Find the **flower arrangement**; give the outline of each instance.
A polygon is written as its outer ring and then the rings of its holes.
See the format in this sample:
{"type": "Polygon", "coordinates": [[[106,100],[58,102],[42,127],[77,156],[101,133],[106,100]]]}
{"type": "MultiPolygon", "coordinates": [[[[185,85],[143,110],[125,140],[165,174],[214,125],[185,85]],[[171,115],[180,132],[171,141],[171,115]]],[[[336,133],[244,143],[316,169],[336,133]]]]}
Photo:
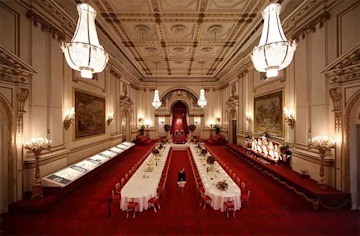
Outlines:
{"type": "Polygon", "coordinates": [[[160,154],[159,150],[155,148],[152,152],[154,155],[159,155],[160,154]]]}
{"type": "Polygon", "coordinates": [[[286,142],[286,144],[281,146],[280,148],[280,152],[284,155],[291,156],[292,154],[292,153],[288,144],[286,142]]]}
{"type": "Polygon", "coordinates": [[[215,160],[215,157],[211,155],[212,156],[208,156],[207,160],[207,164],[212,164],[210,165],[214,164],[215,160]]]}
{"type": "Polygon", "coordinates": [[[163,143],[160,143],[158,147],[159,150],[160,148],[160,150],[166,147],[163,146],[163,143]]]}
{"type": "Polygon", "coordinates": [[[164,130],[167,132],[169,132],[171,130],[171,126],[169,124],[165,124],[164,126],[164,130]]]}
{"type": "Polygon", "coordinates": [[[207,154],[207,150],[205,148],[201,150],[201,154],[205,156],[207,154]]]}
{"type": "Polygon", "coordinates": [[[201,143],[199,141],[197,144],[197,148],[200,149],[201,149],[201,143]]]}
{"type": "Polygon", "coordinates": [[[196,125],[192,124],[190,125],[189,126],[189,130],[193,132],[194,131],[196,130],[196,125]]]}
{"type": "Polygon", "coordinates": [[[226,180],[221,180],[223,181],[220,181],[216,183],[216,187],[218,190],[225,191],[228,189],[228,182],[227,184],[226,180]]]}

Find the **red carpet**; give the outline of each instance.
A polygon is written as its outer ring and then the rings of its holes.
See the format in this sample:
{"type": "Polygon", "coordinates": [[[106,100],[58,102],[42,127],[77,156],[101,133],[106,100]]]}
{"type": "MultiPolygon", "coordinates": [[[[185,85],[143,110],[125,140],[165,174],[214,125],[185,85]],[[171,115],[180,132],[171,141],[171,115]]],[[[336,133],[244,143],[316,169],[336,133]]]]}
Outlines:
{"type": "Polygon", "coordinates": [[[97,176],[48,211],[41,213],[14,213],[5,215],[4,223],[2,228],[5,235],[142,235],[258,235],[331,235],[359,235],[359,211],[348,211],[324,212],[314,211],[301,199],[248,166],[222,147],[216,147],[222,158],[244,180],[251,185],[252,195],[252,208],[244,208],[236,212],[236,218],[226,218],[225,213],[215,211],[208,206],[204,211],[199,205],[199,199],[197,194],[188,156],[186,151],[174,151],[170,166],[165,199],[161,199],[161,210],[156,213],[151,209],[137,214],[135,219],[126,219],[126,214],[118,209],[118,203],[112,205],[113,214],[111,218],[107,218],[107,199],[116,181],[140,158],[140,147],[135,147],[134,151],[125,156],[105,172],[97,176]],[[187,182],[184,195],[180,195],[177,185],[177,172],[184,166],[187,176],[187,182]]]}

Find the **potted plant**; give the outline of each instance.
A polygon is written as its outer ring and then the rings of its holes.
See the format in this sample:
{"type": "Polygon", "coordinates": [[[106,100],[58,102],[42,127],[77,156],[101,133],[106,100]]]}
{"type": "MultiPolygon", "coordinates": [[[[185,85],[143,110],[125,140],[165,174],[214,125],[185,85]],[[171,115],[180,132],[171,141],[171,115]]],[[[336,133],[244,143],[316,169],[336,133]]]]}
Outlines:
{"type": "Polygon", "coordinates": [[[189,126],[189,130],[192,132],[196,130],[196,125],[192,124],[190,125],[189,126]]]}
{"type": "Polygon", "coordinates": [[[220,126],[216,124],[217,125],[214,125],[215,134],[220,134],[220,126]]]}
{"type": "Polygon", "coordinates": [[[145,134],[145,125],[141,125],[139,131],[140,134],[143,135],[145,134]]]}
{"type": "Polygon", "coordinates": [[[289,145],[286,143],[280,147],[280,151],[282,155],[284,163],[286,166],[290,166],[290,159],[292,155],[292,151],[290,149],[289,145]]]}
{"type": "Polygon", "coordinates": [[[171,130],[171,126],[169,124],[165,124],[164,126],[164,130],[167,132],[169,132],[171,130]]]}

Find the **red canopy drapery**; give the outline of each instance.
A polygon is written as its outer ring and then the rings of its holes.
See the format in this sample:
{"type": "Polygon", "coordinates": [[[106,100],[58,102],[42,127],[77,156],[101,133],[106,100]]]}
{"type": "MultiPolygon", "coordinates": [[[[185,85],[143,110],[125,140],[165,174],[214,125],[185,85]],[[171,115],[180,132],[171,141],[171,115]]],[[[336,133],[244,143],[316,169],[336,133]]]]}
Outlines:
{"type": "Polygon", "coordinates": [[[184,136],[186,137],[189,132],[186,119],[187,115],[187,107],[181,102],[179,101],[173,105],[172,110],[173,117],[172,124],[172,128],[170,132],[173,136],[173,137],[180,136],[184,136]]]}

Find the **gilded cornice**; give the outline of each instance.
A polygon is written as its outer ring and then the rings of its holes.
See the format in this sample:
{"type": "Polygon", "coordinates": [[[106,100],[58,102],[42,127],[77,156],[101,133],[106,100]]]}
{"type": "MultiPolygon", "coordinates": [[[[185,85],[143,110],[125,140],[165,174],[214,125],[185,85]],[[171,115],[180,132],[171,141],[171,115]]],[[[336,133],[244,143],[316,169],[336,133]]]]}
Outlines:
{"type": "Polygon", "coordinates": [[[359,79],[360,75],[360,43],[346,53],[327,66],[321,73],[325,74],[325,77],[331,79],[333,84],[336,83],[344,83],[359,79]]]}
{"type": "Polygon", "coordinates": [[[34,27],[38,27],[38,25],[41,25],[41,31],[51,33],[52,37],[53,38],[57,37],[57,40],[60,42],[64,41],[66,37],[65,33],[59,29],[49,21],[41,16],[39,14],[32,10],[28,10],[25,16],[31,20],[32,20],[34,27]]]}
{"type": "MultiPolygon", "coordinates": [[[[69,35],[73,33],[76,27],[76,21],[54,0],[31,0],[35,3],[39,5],[38,6],[44,9],[47,14],[48,14],[55,19],[60,23],[62,29],[66,29],[69,35]]],[[[53,27],[57,28],[53,23],[53,27]]],[[[52,24],[51,22],[48,23],[52,24]]]]}
{"type": "Polygon", "coordinates": [[[306,24],[304,25],[294,33],[291,36],[292,39],[298,41],[301,39],[299,38],[304,39],[307,33],[314,33],[316,30],[317,25],[319,25],[319,28],[322,28],[325,22],[330,19],[330,13],[326,11],[316,17],[306,24]]]}
{"type": "Polygon", "coordinates": [[[304,1],[288,16],[286,18],[282,23],[283,30],[286,32],[289,31],[295,27],[303,20],[308,16],[312,15],[315,9],[321,5],[322,5],[328,1],[329,0],[306,0],[308,1],[304,1]]]}
{"type": "MultiPolygon", "coordinates": [[[[21,60],[18,56],[14,54],[10,51],[5,48],[1,45],[0,46],[0,70],[1,74],[16,75],[20,75],[26,77],[28,77],[32,75],[37,73],[32,67],[25,62],[21,60]]],[[[26,82],[21,80],[19,81],[13,81],[16,82],[26,82]]],[[[10,81],[10,79],[16,77],[8,77],[10,81]]],[[[6,78],[6,76],[2,76],[2,78],[6,78]]]]}

